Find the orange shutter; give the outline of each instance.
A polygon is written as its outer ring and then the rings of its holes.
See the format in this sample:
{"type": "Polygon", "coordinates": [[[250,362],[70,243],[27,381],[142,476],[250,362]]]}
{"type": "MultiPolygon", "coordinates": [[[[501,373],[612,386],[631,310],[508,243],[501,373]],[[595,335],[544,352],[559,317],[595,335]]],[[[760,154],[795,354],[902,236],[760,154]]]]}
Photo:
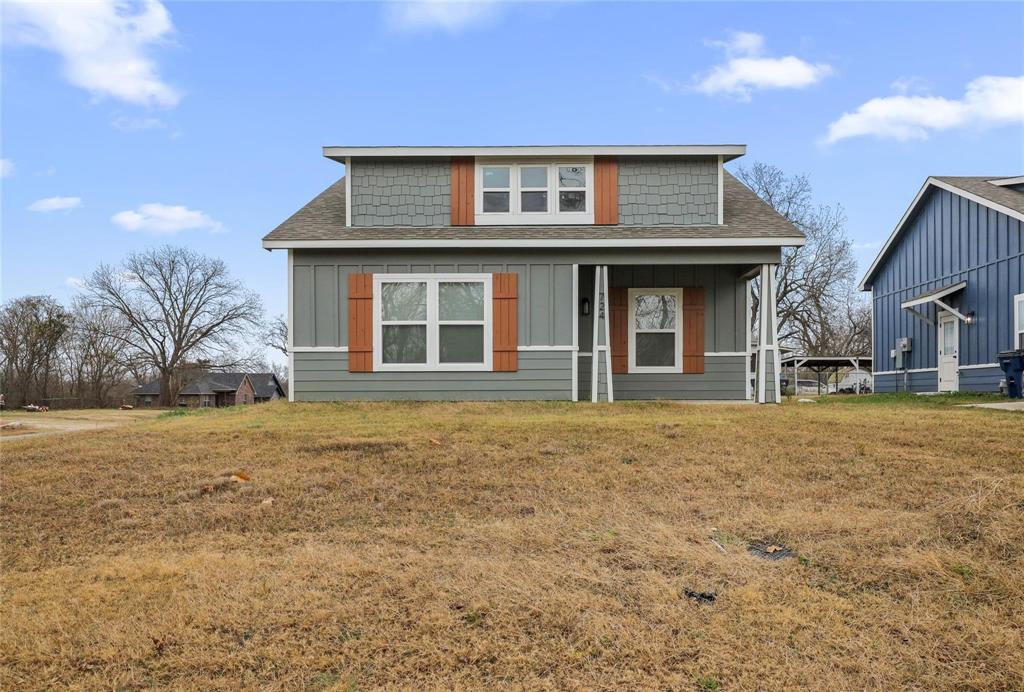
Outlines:
{"type": "Polygon", "coordinates": [[[372,299],[373,274],[348,274],[348,355],[350,372],[373,372],[373,332],[372,299]]]}
{"type": "Polygon", "coordinates": [[[683,374],[702,374],[705,370],[704,356],[705,336],[705,293],[703,288],[683,288],[683,346],[682,350],[683,364],[683,374]]]}
{"type": "Polygon", "coordinates": [[[600,225],[612,225],[618,223],[618,163],[615,157],[596,156],[594,160],[594,179],[595,193],[594,208],[595,212],[594,223],[600,225]]]}
{"type": "MultiPolygon", "coordinates": [[[[619,287],[609,289],[609,320],[612,372],[614,374],[624,374],[628,372],[628,289],[619,287]]],[[[594,356],[595,360],[597,356],[595,352],[594,356]]]]}
{"type": "Polygon", "coordinates": [[[473,157],[451,157],[451,224],[455,226],[474,226],[475,206],[474,181],[475,177],[475,161],[473,157]]]}
{"type": "Polygon", "coordinates": [[[496,372],[513,372],[518,370],[517,350],[518,346],[518,325],[517,321],[518,277],[517,273],[494,273],[492,287],[493,337],[492,341],[493,357],[492,370],[496,372]]]}

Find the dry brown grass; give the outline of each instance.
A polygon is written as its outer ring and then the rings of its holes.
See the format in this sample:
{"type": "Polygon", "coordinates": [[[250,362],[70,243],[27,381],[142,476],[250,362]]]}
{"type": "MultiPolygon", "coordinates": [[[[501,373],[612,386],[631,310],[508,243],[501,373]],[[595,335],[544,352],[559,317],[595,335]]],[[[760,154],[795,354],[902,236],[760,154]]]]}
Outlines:
{"type": "Polygon", "coordinates": [[[735,406],[483,404],[271,405],[205,412],[99,432],[3,442],[3,599],[0,632],[0,687],[370,688],[377,687],[722,688],[1024,688],[1024,464],[1019,413],[904,405],[735,406]],[[786,544],[800,557],[770,563],[747,554],[745,542],[760,539],[786,544]],[[685,589],[718,594],[705,605],[685,596],[685,589]],[[240,470],[252,481],[221,481],[240,470]]]}

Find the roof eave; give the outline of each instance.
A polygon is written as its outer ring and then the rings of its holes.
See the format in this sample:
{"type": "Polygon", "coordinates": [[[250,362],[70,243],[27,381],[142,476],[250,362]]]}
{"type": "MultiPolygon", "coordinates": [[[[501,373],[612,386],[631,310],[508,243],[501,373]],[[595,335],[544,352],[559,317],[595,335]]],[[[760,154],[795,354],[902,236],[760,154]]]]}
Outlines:
{"type": "Polygon", "coordinates": [[[746,154],[746,144],[710,144],[706,145],[545,145],[523,146],[326,146],[322,148],[324,157],[343,163],[347,157],[436,157],[469,156],[511,157],[522,156],[722,156],[724,161],[730,161],[746,154]]]}
{"type": "Polygon", "coordinates": [[[755,238],[698,238],[598,239],[487,239],[480,240],[457,239],[335,240],[262,240],[262,247],[267,250],[282,249],[397,249],[512,248],[617,248],[621,249],[642,248],[662,248],[794,247],[804,246],[806,238],[802,236],[787,237],[755,238]]]}

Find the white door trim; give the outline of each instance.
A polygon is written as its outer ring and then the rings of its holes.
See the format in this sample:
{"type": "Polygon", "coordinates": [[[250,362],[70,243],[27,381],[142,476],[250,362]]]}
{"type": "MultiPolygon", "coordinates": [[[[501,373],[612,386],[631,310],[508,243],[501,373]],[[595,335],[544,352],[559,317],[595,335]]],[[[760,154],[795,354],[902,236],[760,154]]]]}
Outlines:
{"type": "Polygon", "coordinates": [[[944,391],[959,392],[959,346],[960,342],[959,325],[960,321],[956,316],[944,311],[939,313],[937,321],[937,355],[938,377],[938,391],[944,391]],[[945,323],[953,324],[954,344],[952,384],[944,387],[942,378],[943,370],[943,327],[945,323]]]}

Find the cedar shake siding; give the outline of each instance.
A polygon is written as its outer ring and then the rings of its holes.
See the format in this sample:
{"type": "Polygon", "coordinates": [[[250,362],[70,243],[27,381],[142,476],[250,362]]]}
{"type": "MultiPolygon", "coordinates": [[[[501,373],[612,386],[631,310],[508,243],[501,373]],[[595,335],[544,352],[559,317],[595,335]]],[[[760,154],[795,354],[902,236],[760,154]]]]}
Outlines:
{"type": "Polygon", "coordinates": [[[353,226],[450,226],[451,190],[451,176],[450,159],[389,160],[385,159],[356,159],[351,164],[352,212],[353,226]]]}

